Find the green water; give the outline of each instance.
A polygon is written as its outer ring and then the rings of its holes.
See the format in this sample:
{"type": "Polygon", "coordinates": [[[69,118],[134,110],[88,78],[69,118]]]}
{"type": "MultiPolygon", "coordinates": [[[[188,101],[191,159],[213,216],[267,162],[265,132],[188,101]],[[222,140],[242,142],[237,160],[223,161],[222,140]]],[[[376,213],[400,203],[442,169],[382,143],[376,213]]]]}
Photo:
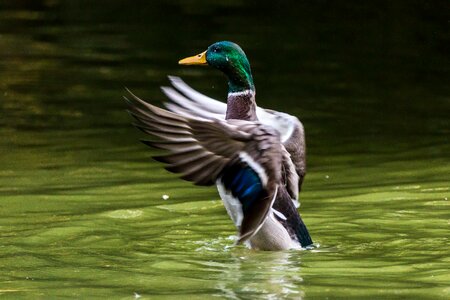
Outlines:
{"type": "Polygon", "coordinates": [[[450,109],[447,1],[400,1],[372,4],[353,1],[338,5],[325,1],[287,5],[268,3],[189,1],[144,2],[108,1],[1,1],[0,6],[0,298],[47,298],[202,299],[214,298],[235,299],[450,299],[450,182],[450,109]],[[167,83],[166,74],[181,76],[199,91],[223,100],[227,91],[223,77],[212,69],[177,66],[177,59],[203,51],[211,42],[225,39],[237,41],[246,51],[252,64],[259,105],[296,114],[305,124],[308,148],[308,173],[302,190],[302,215],[318,248],[311,251],[257,252],[232,246],[235,230],[214,188],[199,188],[178,179],[149,158],[154,152],[137,141],[143,137],[130,123],[122,98],[125,85],[142,97],[159,104],[164,98],[158,87],[167,83]]]}

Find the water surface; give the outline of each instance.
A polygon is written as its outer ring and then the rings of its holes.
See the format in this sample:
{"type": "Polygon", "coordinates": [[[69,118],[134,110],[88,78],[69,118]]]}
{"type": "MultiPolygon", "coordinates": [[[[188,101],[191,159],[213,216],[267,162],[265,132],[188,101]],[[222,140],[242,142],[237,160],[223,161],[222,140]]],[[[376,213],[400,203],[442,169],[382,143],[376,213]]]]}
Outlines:
{"type": "Polygon", "coordinates": [[[408,1],[384,2],[380,5],[352,1],[339,5],[324,1],[289,5],[261,2],[246,4],[242,1],[217,2],[201,1],[128,2],[124,1],[19,1],[0,5],[0,296],[7,298],[85,298],[200,299],[211,298],[238,299],[350,299],[373,298],[446,299],[450,297],[449,209],[450,185],[448,17],[446,1],[408,1]],[[308,171],[301,196],[303,217],[318,248],[312,251],[258,252],[233,246],[235,231],[214,188],[199,188],[180,180],[149,158],[154,152],[138,142],[142,135],[131,126],[122,98],[125,86],[152,103],[160,104],[164,98],[158,87],[167,83],[166,74],[181,76],[196,89],[222,100],[227,93],[224,78],[212,69],[177,66],[177,59],[203,51],[211,42],[227,39],[242,44],[251,61],[259,105],[295,114],[305,125],[308,148],[308,171]]]}

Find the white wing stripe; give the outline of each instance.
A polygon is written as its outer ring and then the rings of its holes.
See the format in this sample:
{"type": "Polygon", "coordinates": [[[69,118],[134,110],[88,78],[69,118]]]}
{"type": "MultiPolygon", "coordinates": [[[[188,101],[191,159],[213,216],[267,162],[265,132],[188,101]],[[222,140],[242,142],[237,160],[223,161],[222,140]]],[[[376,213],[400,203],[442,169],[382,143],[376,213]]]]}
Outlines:
{"type": "Polygon", "coordinates": [[[238,199],[232,196],[232,194],[228,192],[227,191],[223,185],[220,179],[219,178],[216,182],[217,188],[220,196],[229,215],[233,221],[236,227],[240,227],[242,223],[243,218],[243,214],[242,205],[238,199]]]}
{"type": "Polygon", "coordinates": [[[285,215],[279,211],[275,209],[272,206],[272,212],[281,219],[286,221],[287,219],[285,215]]]}
{"type": "Polygon", "coordinates": [[[248,164],[258,175],[264,187],[265,185],[266,187],[268,180],[268,178],[266,173],[263,167],[258,163],[250,156],[245,152],[240,152],[239,155],[240,159],[244,162],[248,164]]]}

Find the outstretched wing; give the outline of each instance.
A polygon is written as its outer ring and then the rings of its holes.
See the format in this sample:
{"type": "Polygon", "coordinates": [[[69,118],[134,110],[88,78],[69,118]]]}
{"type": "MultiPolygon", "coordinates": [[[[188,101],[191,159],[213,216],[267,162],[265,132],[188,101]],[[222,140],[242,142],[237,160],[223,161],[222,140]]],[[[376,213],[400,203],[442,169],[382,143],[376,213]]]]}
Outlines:
{"type": "Polygon", "coordinates": [[[153,157],[157,160],[168,164],[166,169],[172,172],[182,174],[181,178],[191,181],[198,185],[213,185],[226,174],[231,180],[235,180],[230,170],[237,170],[241,176],[246,172],[255,176],[249,181],[243,181],[238,185],[233,184],[234,191],[245,208],[243,212],[243,219],[240,225],[240,235],[239,242],[243,242],[255,234],[264,222],[276,196],[279,178],[273,174],[280,174],[281,151],[278,136],[274,134],[272,130],[258,123],[236,120],[211,120],[177,114],[154,106],[138,98],[130,92],[133,102],[127,99],[130,114],[138,121],[134,125],[146,133],[158,138],[158,140],[143,141],[147,145],[168,151],[166,155],[153,157]],[[257,164],[256,159],[262,162],[257,164]]]}
{"type": "Polygon", "coordinates": [[[167,163],[166,169],[172,172],[182,174],[181,178],[193,182],[197,185],[213,185],[220,171],[244,149],[246,144],[251,138],[250,134],[240,130],[235,126],[222,121],[203,120],[198,118],[187,118],[154,106],[131,94],[135,101],[128,101],[130,114],[138,121],[134,125],[146,133],[158,138],[160,140],[148,140],[142,141],[147,145],[168,151],[169,154],[153,157],[158,161],[167,163]]]}
{"type": "MultiPolygon", "coordinates": [[[[306,148],[303,124],[294,116],[284,113],[257,107],[256,113],[259,121],[265,125],[274,128],[280,135],[281,141],[288,152],[288,156],[294,165],[295,173],[286,173],[287,180],[285,183],[288,191],[292,199],[298,200],[298,192],[301,187],[306,171],[306,148]]],[[[163,91],[171,101],[164,103],[168,109],[183,116],[200,117],[204,119],[225,119],[226,109],[226,104],[204,95],[191,88],[180,77],[168,76],[173,87],[162,87],[163,91]]],[[[286,166],[287,170],[291,166],[286,166]]]]}

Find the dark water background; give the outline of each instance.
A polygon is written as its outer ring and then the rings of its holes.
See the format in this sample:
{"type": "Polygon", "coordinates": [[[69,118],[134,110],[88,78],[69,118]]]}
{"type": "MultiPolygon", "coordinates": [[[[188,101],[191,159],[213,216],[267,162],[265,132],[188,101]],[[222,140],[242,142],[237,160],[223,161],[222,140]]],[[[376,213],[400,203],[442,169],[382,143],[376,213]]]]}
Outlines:
{"type": "Polygon", "coordinates": [[[371,298],[448,299],[450,295],[449,229],[450,221],[450,124],[449,1],[277,1],[48,1],[0,1],[0,296],[7,298],[107,298],[180,299],[228,298],[233,299],[352,299],[371,298]],[[252,65],[259,105],[293,114],[301,118],[307,132],[308,173],[302,194],[302,214],[319,249],[313,251],[268,253],[230,247],[235,231],[214,188],[199,188],[177,179],[148,158],[153,153],[137,141],[142,135],[131,126],[122,98],[125,85],[146,100],[159,104],[164,98],[158,87],[169,83],[165,75],[177,75],[203,93],[221,100],[227,95],[224,77],[213,69],[177,66],[178,59],[203,51],[211,42],[230,39],[244,47],[252,65]]]}

